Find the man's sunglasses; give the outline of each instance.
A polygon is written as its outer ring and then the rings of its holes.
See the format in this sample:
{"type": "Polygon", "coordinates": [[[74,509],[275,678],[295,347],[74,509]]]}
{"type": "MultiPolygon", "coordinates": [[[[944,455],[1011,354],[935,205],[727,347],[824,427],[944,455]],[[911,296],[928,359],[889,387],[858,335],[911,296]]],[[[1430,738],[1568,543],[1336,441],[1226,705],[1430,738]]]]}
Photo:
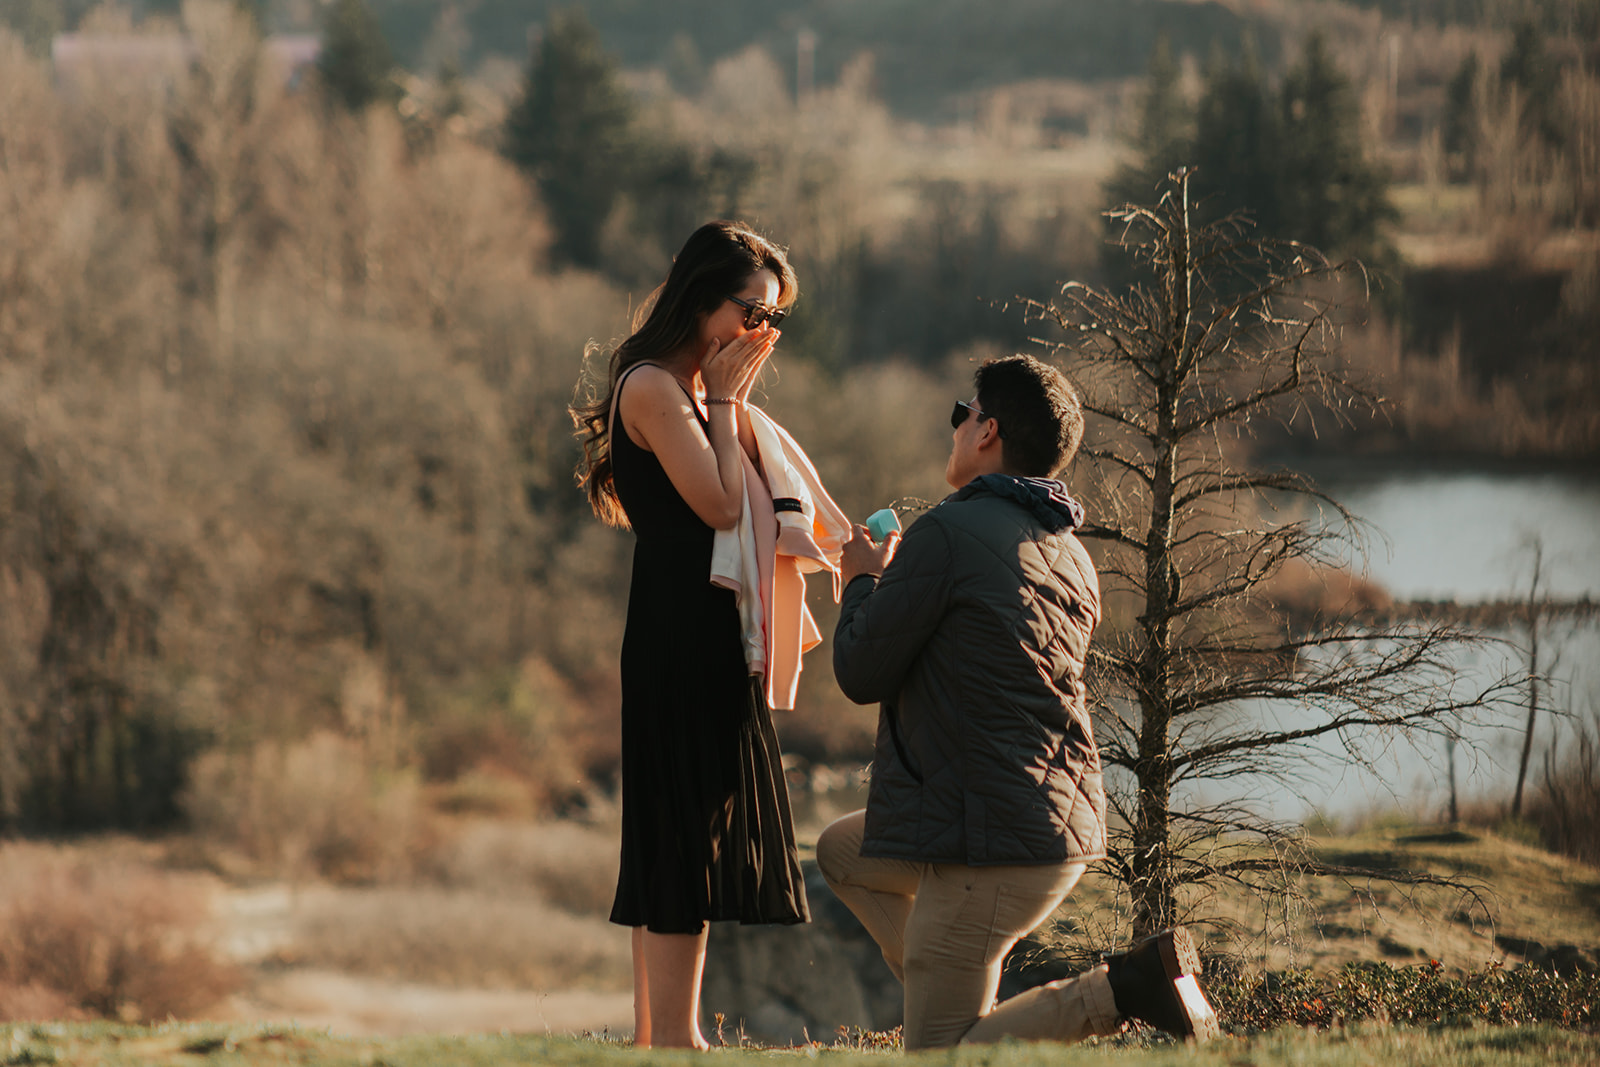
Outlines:
{"type": "MultiPolygon", "coordinates": [[[[969,412],[975,414],[981,419],[991,419],[995,417],[989,415],[977,407],[965,401],[957,400],[951,414],[951,424],[953,429],[958,428],[967,420],[969,412]]],[[[997,424],[1000,437],[1004,437],[1003,429],[999,429],[997,424]]]]}
{"type": "Polygon", "coordinates": [[[761,302],[745,300],[731,295],[728,299],[746,310],[744,328],[752,330],[759,328],[763,322],[769,322],[775,329],[789,314],[788,309],[771,308],[761,302]]]}

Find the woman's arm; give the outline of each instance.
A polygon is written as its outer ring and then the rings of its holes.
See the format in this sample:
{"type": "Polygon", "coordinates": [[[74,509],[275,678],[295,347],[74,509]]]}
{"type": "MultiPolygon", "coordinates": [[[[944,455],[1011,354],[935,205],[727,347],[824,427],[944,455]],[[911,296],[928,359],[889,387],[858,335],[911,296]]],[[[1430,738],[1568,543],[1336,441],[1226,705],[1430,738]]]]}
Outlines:
{"type": "MultiPolygon", "coordinates": [[[[700,519],[715,529],[731,529],[739,520],[745,500],[736,404],[708,404],[709,434],[702,430],[692,403],[671,373],[648,365],[631,374],[618,406],[618,415],[626,432],[639,444],[654,453],[677,491],[700,519]]],[[[753,330],[730,343],[726,349],[712,350],[701,363],[708,398],[735,397],[771,350],[771,338],[753,330]]]]}

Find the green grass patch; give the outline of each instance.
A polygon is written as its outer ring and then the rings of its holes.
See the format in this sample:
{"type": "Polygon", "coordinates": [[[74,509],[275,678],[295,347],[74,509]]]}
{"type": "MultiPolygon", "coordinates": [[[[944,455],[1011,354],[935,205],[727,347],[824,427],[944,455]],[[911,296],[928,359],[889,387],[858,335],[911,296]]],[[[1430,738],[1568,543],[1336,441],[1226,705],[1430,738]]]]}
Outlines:
{"type": "MultiPolygon", "coordinates": [[[[148,1028],[102,1024],[0,1025],[0,1065],[69,1064],[79,1067],[302,1064],[311,1067],[485,1067],[491,1065],[538,1064],[544,1067],[633,1067],[637,1065],[706,1063],[706,1056],[689,1052],[640,1050],[612,1042],[512,1034],[382,1039],[347,1038],[303,1028],[177,1024],[148,1028]]],[[[1295,1064],[1307,1067],[1442,1065],[1453,1067],[1515,1067],[1538,1064],[1589,1064],[1600,1060],[1600,1036],[1544,1027],[1440,1027],[1432,1029],[1366,1026],[1330,1031],[1285,1029],[1250,1037],[1227,1037],[1199,1049],[1127,1036],[1072,1046],[1052,1044],[1007,1044],[914,1054],[916,1061],[953,1067],[1038,1067],[1081,1064],[1124,1064],[1134,1067],[1295,1064]]],[[[755,1064],[818,1059],[836,1067],[878,1067],[900,1053],[868,1050],[846,1042],[791,1049],[715,1049],[709,1062],[755,1064]]]]}
{"type": "Polygon", "coordinates": [[[1476,218],[1480,209],[1478,189],[1470,185],[1458,185],[1413,183],[1390,186],[1390,198],[1401,214],[1404,228],[1417,232],[1461,226],[1476,218]]]}

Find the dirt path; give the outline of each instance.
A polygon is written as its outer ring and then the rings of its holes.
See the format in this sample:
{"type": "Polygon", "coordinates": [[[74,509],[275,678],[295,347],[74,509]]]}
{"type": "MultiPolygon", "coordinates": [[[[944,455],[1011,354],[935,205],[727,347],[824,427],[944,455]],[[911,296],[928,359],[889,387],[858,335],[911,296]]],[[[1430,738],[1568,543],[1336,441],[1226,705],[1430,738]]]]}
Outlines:
{"type": "Polygon", "coordinates": [[[551,992],[475,990],[390,982],[316,969],[290,968],[258,974],[249,992],[234,998],[227,1016],[239,1021],[293,1023],[352,1036],[393,1036],[423,1033],[456,1034],[495,1032],[570,1034],[607,1032],[614,1037],[632,1033],[632,999],[630,993],[551,992]]]}
{"type": "Polygon", "coordinates": [[[488,1032],[575,1034],[587,1032],[625,1036],[632,1033],[631,992],[473,989],[386,980],[293,964],[296,910],[307,896],[281,884],[247,888],[219,888],[213,901],[220,949],[247,972],[246,989],[231,1000],[222,1015],[235,1021],[292,1023],[353,1036],[393,1036],[422,1033],[458,1034],[488,1032]]]}

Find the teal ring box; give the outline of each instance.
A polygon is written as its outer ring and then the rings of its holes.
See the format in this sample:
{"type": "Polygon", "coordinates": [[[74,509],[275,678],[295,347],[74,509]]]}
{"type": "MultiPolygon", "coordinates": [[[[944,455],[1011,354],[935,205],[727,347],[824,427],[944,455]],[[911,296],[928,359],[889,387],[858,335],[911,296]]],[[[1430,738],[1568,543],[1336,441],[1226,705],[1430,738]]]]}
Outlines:
{"type": "Polygon", "coordinates": [[[897,532],[901,530],[901,525],[894,510],[890,508],[883,508],[867,517],[864,524],[875,543],[882,543],[891,532],[897,532]]]}

